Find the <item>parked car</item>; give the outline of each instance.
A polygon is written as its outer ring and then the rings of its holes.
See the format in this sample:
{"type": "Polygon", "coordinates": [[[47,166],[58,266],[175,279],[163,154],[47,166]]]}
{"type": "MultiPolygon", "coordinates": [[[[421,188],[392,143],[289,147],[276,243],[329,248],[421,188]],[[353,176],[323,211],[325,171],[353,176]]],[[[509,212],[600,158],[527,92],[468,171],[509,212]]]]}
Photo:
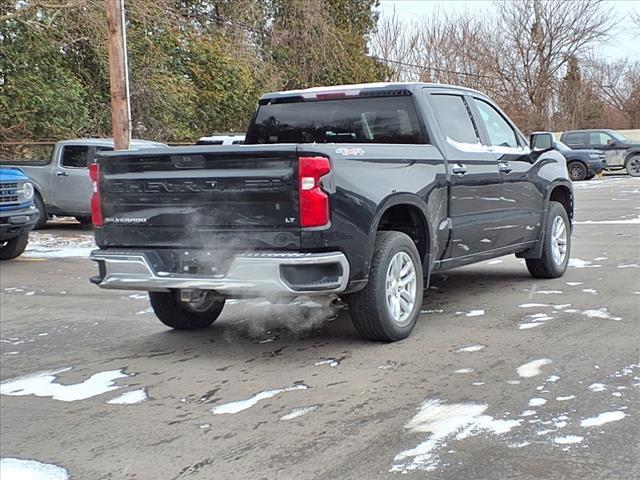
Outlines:
{"type": "Polygon", "coordinates": [[[196,143],[196,145],[233,145],[240,144],[244,143],[245,138],[245,134],[217,134],[217,135],[201,137],[196,143]]]}
{"type": "Polygon", "coordinates": [[[572,181],[576,181],[589,180],[600,174],[605,170],[607,166],[605,153],[601,150],[585,149],[572,149],[560,141],[556,141],[556,149],[561,152],[566,159],[569,175],[572,181]]]}
{"type": "MultiPolygon", "coordinates": [[[[34,199],[39,215],[34,228],[41,228],[52,215],[67,216],[74,216],[82,223],[90,223],[90,201],[92,190],[88,167],[98,152],[113,150],[113,140],[108,138],[98,138],[69,140],[57,142],[48,161],[41,162],[26,160],[20,161],[0,160],[0,166],[20,168],[31,180],[35,189],[34,199]]],[[[166,145],[158,142],[143,140],[132,140],[132,148],[136,149],[141,148],[166,147],[166,145]]]]}
{"type": "Polygon", "coordinates": [[[29,233],[38,218],[38,212],[33,202],[34,194],[34,187],[27,177],[19,169],[0,168],[0,260],[13,259],[22,254],[28,243],[29,233]]]}
{"type": "Polygon", "coordinates": [[[596,129],[592,130],[577,130],[562,132],[560,140],[572,149],[595,149],[604,151],[606,156],[607,170],[615,170],[626,169],[629,175],[636,177],[640,175],[640,142],[634,141],[613,130],[605,129],[596,129]]]}
{"type": "Polygon", "coordinates": [[[261,98],[243,146],[207,146],[101,153],[91,167],[95,193],[92,202],[97,246],[90,258],[98,263],[98,274],[90,280],[103,288],[148,290],[153,310],[162,322],[175,329],[197,329],[209,326],[219,316],[228,298],[264,297],[278,303],[298,296],[341,295],[348,303],[354,325],[361,335],[371,340],[394,341],[408,337],[422,308],[424,291],[433,273],[509,254],[524,258],[529,271],[535,278],[559,278],[566,270],[570,251],[574,198],[564,156],[555,150],[554,135],[544,132],[532,136],[533,150],[519,129],[489,97],[468,88],[422,83],[386,83],[320,88],[267,94],[261,98]]]}

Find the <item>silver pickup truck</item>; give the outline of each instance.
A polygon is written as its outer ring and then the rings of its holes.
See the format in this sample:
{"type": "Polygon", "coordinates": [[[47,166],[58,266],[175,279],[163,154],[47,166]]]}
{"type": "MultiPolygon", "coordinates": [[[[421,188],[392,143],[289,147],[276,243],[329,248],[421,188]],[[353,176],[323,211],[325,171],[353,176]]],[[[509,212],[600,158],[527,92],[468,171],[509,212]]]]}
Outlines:
{"type": "MultiPolygon", "coordinates": [[[[48,161],[18,160],[20,161],[0,160],[1,166],[19,168],[29,177],[35,189],[34,202],[40,213],[34,228],[41,228],[52,215],[67,216],[72,216],[82,223],[90,224],[90,201],[92,190],[88,167],[98,152],[113,150],[113,140],[109,138],[84,138],[57,142],[48,161]]],[[[144,140],[132,140],[132,149],[159,147],[167,147],[162,143],[144,140]]]]}

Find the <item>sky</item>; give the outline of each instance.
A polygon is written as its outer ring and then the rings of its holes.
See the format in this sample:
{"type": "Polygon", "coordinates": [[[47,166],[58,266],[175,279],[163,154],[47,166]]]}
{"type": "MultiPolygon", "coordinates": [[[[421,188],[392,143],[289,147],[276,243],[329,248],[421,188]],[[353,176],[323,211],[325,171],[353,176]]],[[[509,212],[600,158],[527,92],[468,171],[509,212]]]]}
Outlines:
{"type": "MultiPolygon", "coordinates": [[[[610,37],[604,44],[597,47],[595,53],[609,59],[626,59],[640,61],[640,36],[637,29],[632,22],[630,18],[632,12],[640,12],[640,1],[634,0],[605,0],[605,5],[613,11],[613,15],[617,19],[616,26],[610,33],[610,37]]],[[[445,1],[429,0],[380,0],[381,17],[392,14],[395,8],[396,13],[400,18],[409,22],[418,20],[422,16],[428,16],[437,10],[453,14],[468,11],[476,13],[489,12],[494,8],[491,1],[483,0],[449,0],[445,1]]]]}

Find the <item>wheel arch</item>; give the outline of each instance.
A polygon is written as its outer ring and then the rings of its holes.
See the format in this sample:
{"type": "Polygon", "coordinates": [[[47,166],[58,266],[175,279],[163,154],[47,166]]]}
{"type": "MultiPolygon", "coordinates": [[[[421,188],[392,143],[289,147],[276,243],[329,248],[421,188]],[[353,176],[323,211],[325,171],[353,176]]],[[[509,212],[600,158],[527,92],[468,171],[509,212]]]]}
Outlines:
{"type": "Polygon", "coordinates": [[[400,231],[409,235],[415,243],[423,263],[423,273],[426,278],[431,270],[431,248],[433,240],[431,236],[433,229],[428,217],[426,203],[416,195],[400,193],[387,197],[380,205],[374,217],[369,234],[369,240],[372,251],[374,247],[377,232],[387,230],[400,231]]]}

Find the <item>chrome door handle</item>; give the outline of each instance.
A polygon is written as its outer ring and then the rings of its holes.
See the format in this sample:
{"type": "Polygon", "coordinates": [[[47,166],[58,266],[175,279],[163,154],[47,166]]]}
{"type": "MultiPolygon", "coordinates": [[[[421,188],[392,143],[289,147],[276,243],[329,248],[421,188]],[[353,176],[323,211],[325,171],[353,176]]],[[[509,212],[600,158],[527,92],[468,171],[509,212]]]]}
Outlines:
{"type": "Polygon", "coordinates": [[[452,171],[453,173],[459,175],[463,175],[467,173],[467,169],[465,165],[458,163],[457,163],[453,166],[452,171]]]}
{"type": "Polygon", "coordinates": [[[68,176],[68,173],[63,171],[58,171],[57,173],[56,171],[56,176],[68,176]]]}
{"type": "Polygon", "coordinates": [[[512,171],[512,167],[510,166],[509,162],[503,162],[499,164],[499,171],[505,173],[509,173],[512,171]]]}

